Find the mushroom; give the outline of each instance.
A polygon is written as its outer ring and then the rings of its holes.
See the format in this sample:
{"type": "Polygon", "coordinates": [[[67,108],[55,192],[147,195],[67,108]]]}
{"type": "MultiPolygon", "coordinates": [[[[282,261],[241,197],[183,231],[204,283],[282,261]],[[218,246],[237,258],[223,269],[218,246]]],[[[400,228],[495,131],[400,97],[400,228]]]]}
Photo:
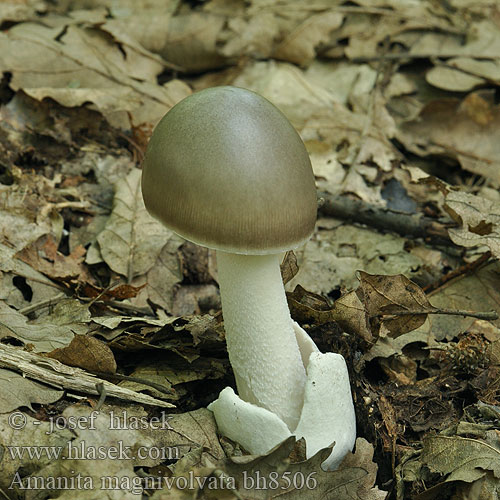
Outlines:
{"type": "Polygon", "coordinates": [[[280,271],[280,253],[304,244],[313,232],[316,216],[316,194],[314,178],[308,154],[300,137],[284,115],[267,100],[255,93],[241,88],[225,86],[207,89],[191,95],[174,106],[156,126],[147,149],[143,166],[142,191],[147,211],[184,238],[217,251],[218,276],[228,354],[234,372],[238,395],[230,388],[224,389],[217,400],[210,405],[222,433],[238,442],[252,453],[265,453],[292,434],[305,438],[308,456],[336,442],[326,467],[335,466],[355,442],[355,418],[346,366],[343,357],[334,353],[321,354],[306,332],[291,319],[280,271]]]}

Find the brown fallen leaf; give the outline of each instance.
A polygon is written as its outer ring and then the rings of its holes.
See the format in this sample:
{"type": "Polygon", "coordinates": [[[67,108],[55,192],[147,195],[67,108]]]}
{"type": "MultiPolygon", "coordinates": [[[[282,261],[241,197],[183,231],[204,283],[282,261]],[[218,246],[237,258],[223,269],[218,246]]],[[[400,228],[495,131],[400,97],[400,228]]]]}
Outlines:
{"type": "Polygon", "coordinates": [[[146,122],[155,122],[178,101],[191,93],[187,85],[175,79],[168,82],[165,86],[156,84],[156,76],[163,71],[166,63],[136,43],[129,37],[121,37],[119,32],[114,32],[115,41],[110,34],[99,27],[102,22],[97,21],[95,26],[75,25],[70,18],[61,19],[62,23],[66,22],[66,26],[51,27],[33,22],[19,23],[2,33],[0,40],[0,69],[12,72],[11,87],[16,90],[21,89],[35,99],[40,100],[49,97],[66,107],[75,107],[90,103],[104,114],[110,123],[121,128],[146,122]],[[132,123],[127,123],[130,116],[132,123]]]}
{"type": "Polygon", "coordinates": [[[329,42],[331,32],[340,27],[345,17],[340,13],[333,10],[316,14],[309,17],[285,37],[285,38],[275,50],[273,57],[295,63],[301,66],[305,66],[311,63],[316,57],[316,47],[323,43],[329,42]]]}
{"type": "Polygon", "coordinates": [[[331,307],[327,300],[322,296],[308,291],[298,284],[292,292],[287,292],[287,299],[293,318],[301,323],[310,322],[318,325],[331,321],[331,307]]]}
{"type": "Polygon", "coordinates": [[[384,319],[379,323],[378,316],[418,310],[429,311],[435,309],[428,300],[424,292],[418,286],[403,275],[383,276],[371,275],[362,271],[358,271],[360,285],[356,291],[360,300],[364,305],[372,329],[372,333],[379,332],[382,325],[386,328],[390,337],[395,337],[416,329],[425,322],[426,314],[412,314],[391,318],[384,319]]]}
{"type": "Polygon", "coordinates": [[[254,500],[271,500],[275,498],[287,500],[313,500],[322,499],[349,500],[353,499],[374,500],[382,500],[386,498],[387,492],[380,490],[374,485],[378,467],[373,461],[373,446],[361,437],[357,439],[355,453],[347,455],[337,471],[322,471],[321,464],[330,452],[331,448],[322,450],[309,460],[290,464],[288,458],[298,443],[291,437],[263,456],[241,455],[210,462],[200,463],[198,449],[184,456],[174,467],[174,474],[163,483],[164,488],[155,492],[151,498],[158,500],[169,498],[181,499],[198,498],[205,500],[233,500],[237,499],[254,500]],[[194,476],[197,480],[190,496],[182,496],[183,490],[176,485],[183,485],[182,479],[194,476]]]}
{"type": "Polygon", "coordinates": [[[64,392],[34,381],[25,377],[21,374],[2,368],[0,371],[0,413],[5,413],[10,412],[20,407],[27,407],[32,409],[32,403],[43,404],[52,403],[62,397],[64,392]]]}
{"type": "Polygon", "coordinates": [[[297,262],[297,258],[292,249],[286,253],[280,266],[282,278],[284,284],[288,283],[297,273],[299,269],[298,263],[297,262]]]}
{"type": "Polygon", "coordinates": [[[445,202],[445,208],[453,219],[463,226],[460,228],[452,228],[448,230],[450,237],[455,244],[468,248],[470,247],[486,245],[495,257],[500,258],[500,204],[480,196],[458,191],[452,191],[447,194],[445,202]]]}
{"type": "Polygon", "coordinates": [[[345,294],[336,301],[332,310],[332,318],[348,333],[356,334],[360,336],[366,341],[372,343],[375,338],[371,331],[363,303],[362,303],[355,290],[345,294]]]}
{"type": "Polygon", "coordinates": [[[115,373],[117,368],[116,362],[113,354],[110,348],[103,342],[93,337],[85,335],[76,335],[68,346],[56,349],[46,354],[46,356],[59,361],[67,365],[81,368],[90,372],[115,373]]]}
{"type": "MultiPolygon", "coordinates": [[[[442,499],[445,491],[450,491],[446,486],[454,482],[458,485],[472,485],[477,484],[474,494],[470,496],[465,496],[461,498],[497,498],[499,493],[500,461],[500,451],[498,444],[497,432],[492,431],[483,432],[482,439],[475,439],[467,437],[442,435],[427,435],[423,441],[423,449],[420,456],[404,461],[398,468],[401,473],[400,482],[411,480],[423,480],[430,479],[429,472],[433,473],[433,478],[426,484],[439,481],[420,495],[412,498],[425,500],[442,499]],[[492,494],[480,495],[480,489],[492,494]]],[[[404,487],[401,483],[398,489],[402,490],[404,487]]]]}
{"type": "MultiPolygon", "coordinates": [[[[292,436],[265,456],[236,456],[219,463],[218,468],[222,475],[233,480],[240,497],[250,500],[268,500],[276,498],[287,500],[312,500],[332,498],[339,500],[348,500],[356,498],[367,500],[384,500],[388,494],[374,486],[378,467],[373,461],[373,446],[361,437],[357,439],[355,452],[347,454],[339,468],[334,471],[322,471],[321,464],[330,453],[331,447],[322,450],[309,460],[288,464],[288,457],[295,447],[295,441],[292,436]]],[[[219,496],[210,496],[209,498],[222,498],[219,496]]]]}
{"type": "Polygon", "coordinates": [[[500,144],[497,131],[500,125],[500,107],[494,103],[494,91],[483,90],[471,93],[461,101],[455,98],[449,98],[430,102],[422,110],[417,118],[403,124],[397,138],[411,151],[422,156],[440,154],[457,159],[465,170],[484,176],[500,183],[500,144]]]}
{"type": "Polygon", "coordinates": [[[125,178],[121,178],[115,185],[116,192],[113,202],[113,210],[104,228],[97,236],[102,258],[113,271],[127,277],[128,283],[136,276],[145,274],[153,267],[166,243],[173,237],[173,233],[156,220],[151,217],[146,210],[140,188],[141,171],[135,168],[125,178]]]}
{"type": "Polygon", "coordinates": [[[0,301],[0,338],[13,338],[21,342],[35,352],[46,352],[54,349],[60,346],[64,346],[68,345],[74,336],[73,325],[39,324],[33,324],[22,314],[0,301]]]}
{"type": "Polygon", "coordinates": [[[48,234],[40,237],[34,242],[15,254],[15,257],[30,265],[34,269],[54,279],[60,279],[65,280],[86,274],[82,264],[86,251],[83,246],[76,247],[71,254],[67,256],[58,251],[56,242],[52,234],[48,234]]]}
{"type": "Polygon", "coordinates": [[[110,289],[102,289],[90,283],[85,283],[83,289],[83,294],[87,297],[96,298],[98,297],[102,300],[113,300],[111,299],[122,300],[135,297],[146,285],[144,284],[138,287],[127,284],[122,284],[110,289]]]}

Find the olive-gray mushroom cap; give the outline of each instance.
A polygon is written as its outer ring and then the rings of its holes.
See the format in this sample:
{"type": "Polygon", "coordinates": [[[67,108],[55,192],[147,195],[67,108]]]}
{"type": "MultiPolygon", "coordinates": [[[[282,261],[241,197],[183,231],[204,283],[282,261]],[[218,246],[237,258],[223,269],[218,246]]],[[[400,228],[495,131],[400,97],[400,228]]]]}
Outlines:
{"type": "Polygon", "coordinates": [[[317,207],[315,182],[308,154],[300,137],[288,120],[274,105],[256,93],[241,88],[225,86],[206,89],[187,97],[172,108],[156,126],[148,146],[143,164],[142,191],[147,210],[165,225],[186,239],[207,247],[234,253],[253,254],[275,253],[297,247],[309,238],[314,228],[317,207]]]}

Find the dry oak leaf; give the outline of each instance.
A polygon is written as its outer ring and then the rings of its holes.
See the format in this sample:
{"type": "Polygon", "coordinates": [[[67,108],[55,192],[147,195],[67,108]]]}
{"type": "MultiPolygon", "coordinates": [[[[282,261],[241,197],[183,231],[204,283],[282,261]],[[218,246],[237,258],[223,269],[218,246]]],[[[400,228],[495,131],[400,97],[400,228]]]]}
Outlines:
{"type": "Polygon", "coordinates": [[[482,197],[467,193],[455,191],[450,191],[446,197],[445,202],[445,208],[453,219],[458,223],[462,224],[462,228],[453,228],[448,230],[451,240],[456,244],[465,247],[473,247],[482,245],[486,245],[495,257],[500,258],[500,204],[482,197]]]}
{"type": "Polygon", "coordinates": [[[267,500],[277,498],[285,500],[315,500],[322,499],[349,500],[353,499],[374,500],[382,500],[386,498],[387,492],[379,490],[375,485],[378,466],[373,461],[373,446],[362,438],[356,439],[355,453],[348,453],[336,471],[322,471],[321,464],[331,452],[331,446],[321,450],[308,460],[290,464],[287,459],[297,444],[292,436],[272,450],[269,454],[262,456],[237,456],[227,459],[224,464],[219,464],[219,469],[236,480],[236,484],[240,485],[239,492],[243,498],[250,500],[267,500]],[[262,488],[263,478],[268,488],[262,488]],[[259,484],[257,477],[261,478],[259,484]],[[270,480],[274,477],[274,483],[270,480]]]}
{"type": "Polygon", "coordinates": [[[112,212],[103,230],[97,237],[103,259],[113,271],[127,277],[129,284],[135,276],[146,274],[154,265],[167,241],[174,234],[159,222],[151,217],[146,210],[141,191],[141,171],[135,168],[125,178],[118,181],[115,186],[115,193],[112,212]]]}
{"type": "MultiPolygon", "coordinates": [[[[389,315],[400,312],[434,310],[423,291],[418,286],[403,275],[385,276],[371,275],[362,271],[357,271],[360,283],[356,293],[364,306],[366,314],[373,330],[374,324],[373,319],[382,315],[389,315]]],[[[418,328],[425,322],[426,316],[425,312],[421,314],[410,314],[381,320],[391,337],[396,337],[418,328]]]]}
{"type": "Polygon", "coordinates": [[[70,255],[66,256],[58,251],[56,242],[52,234],[48,234],[40,237],[34,242],[15,254],[15,257],[30,265],[34,269],[54,279],[69,279],[86,274],[82,265],[86,251],[83,246],[77,246],[70,255]]]}
{"type": "Polygon", "coordinates": [[[34,352],[46,352],[69,344],[74,335],[73,329],[69,325],[39,324],[30,324],[25,316],[0,301],[0,338],[14,338],[24,343],[33,347],[34,352]]]}
{"type": "Polygon", "coordinates": [[[9,84],[15,90],[21,90],[38,101],[49,96],[65,107],[80,106],[90,102],[93,107],[102,112],[109,122],[120,129],[129,125],[129,117],[134,125],[159,120],[176,102],[190,94],[189,87],[178,80],[172,80],[163,86],[156,83],[156,76],[164,70],[165,64],[160,57],[130,42],[118,43],[107,33],[98,27],[78,26],[68,17],[65,25],[62,17],[61,24],[54,28],[31,22],[20,23],[0,34],[0,70],[9,72],[13,75],[9,84]]]}
{"type": "Polygon", "coordinates": [[[33,409],[31,403],[44,404],[53,403],[62,397],[64,391],[56,390],[47,386],[27,378],[20,374],[6,369],[0,369],[0,413],[6,413],[14,410],[20,407],[26,407],[33,409]]]}
{"type": "Polygon", "coordinates": [[[495,104],[494,93],[488,90],[482,90],[470,94],[461,101],[454,98],[444,99],[430,102],[422,110],[417,118],[401,125],[397,138],[411,151],[422,156],[433,154],[443,154],[457,159],[465,170],[487,177],[499,183],[500,179],[500,141],[498,141],[498,131],[500,127],[500,106],[495,104]]]}
{"type": "Polygon", "coordinates": [[[330,39],[330,33],[341,26],[344,17],[341,13],[333,11],[328,11],[313,15],[307,19],[291,32],[285,38],[274,51],[273,57],[295,63],[301,66],[305,66],[312,62],[316,56],[316,47],[322,43],[327,43],[330,39]]]}
{"type": "Polygon", "coordinates": [[[48,353],[47,356],[69,366],[79,367],[93,373],[99,372],[112,374],[116,372],[117,366],[113,353],[107,344],[93,337],[85,335],[76,335],[69,345],[65,347],[56,349],[48,353]]]}
{"type": "Polygon", "coordinates": [[[500,450],[497,442],[496,446],[482,440],[457,436],[429,436],[424,439],[421,460],[433,471],[448,476],[445,481],[459,481],[472,482],[485,475],[487,471],[492,471],[497,480],[500,479],[500,450]]]}

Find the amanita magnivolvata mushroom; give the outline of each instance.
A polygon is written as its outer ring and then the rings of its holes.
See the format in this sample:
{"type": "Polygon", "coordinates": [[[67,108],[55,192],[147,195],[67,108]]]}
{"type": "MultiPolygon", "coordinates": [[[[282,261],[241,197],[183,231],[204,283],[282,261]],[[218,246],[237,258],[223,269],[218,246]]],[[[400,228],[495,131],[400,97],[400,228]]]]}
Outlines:
{"type": "Polygon", "coordinates": [[[214,413],[220,432],[239,443],[252,454],[264,454],[291,435],[305,438],[308,457],[335,443],[332,453],[322,468],[336,468],[347,451],[352,449],[355,439],[355,417],[346,364],[341,354],[321,353],[306,332],[291,319],[280,272],[280,256],[282,252],[300,246],[308,240],[314,229],[317,203],[314,178],[308,154],[300,137],[284,115],[267,100],[255,93],[241,88],[225,86],[207,89],[187,97],[172,108],[156,126],[148,146],[143,166],[142,189],[145,204],[150,214],[187,240],[217,250],[217,265],[228,354],[235,376],[238,395],[228,386],[209,407],[214,413]]]}

